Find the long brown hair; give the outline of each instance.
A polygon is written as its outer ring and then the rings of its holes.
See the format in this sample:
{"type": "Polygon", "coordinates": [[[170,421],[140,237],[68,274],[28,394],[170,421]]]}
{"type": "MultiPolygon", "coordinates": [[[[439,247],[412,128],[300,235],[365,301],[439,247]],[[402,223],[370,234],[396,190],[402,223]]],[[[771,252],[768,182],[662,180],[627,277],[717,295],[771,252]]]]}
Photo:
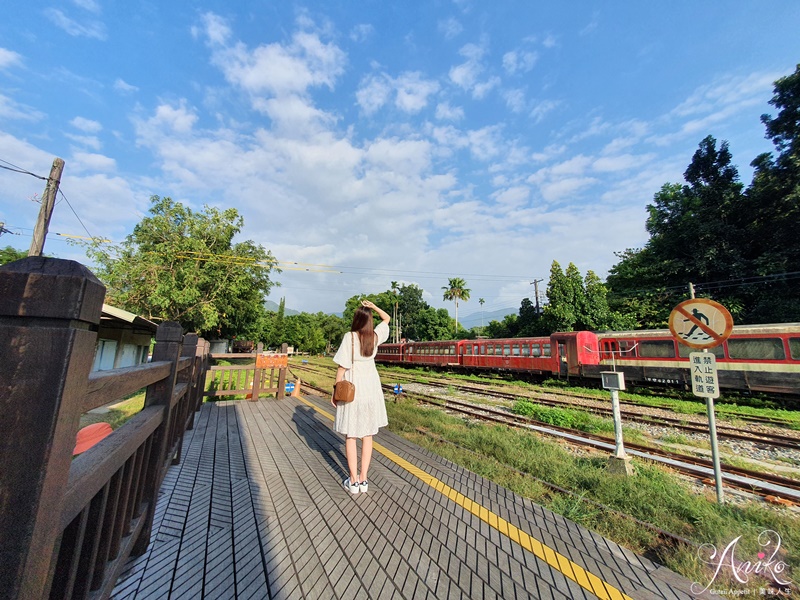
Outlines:
{"type": "Polygon", "coordinates": [[[351,332],[355,332],[359,334],[361,356],[369,357],[373,353],[377,336],[374,332],[374,328],[372,310],[366,307],[360,306],[355,311],[351,328],[351,332]]]}

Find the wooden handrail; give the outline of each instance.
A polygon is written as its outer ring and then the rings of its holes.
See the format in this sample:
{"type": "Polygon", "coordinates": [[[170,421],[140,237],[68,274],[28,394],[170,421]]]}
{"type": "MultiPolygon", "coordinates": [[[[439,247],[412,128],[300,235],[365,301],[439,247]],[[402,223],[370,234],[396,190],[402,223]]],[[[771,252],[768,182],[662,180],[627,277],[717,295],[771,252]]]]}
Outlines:
{"type": "Polygon", "coordinates": [[[0,523],[0,598],[14,600],[53,597],[108,598],[127,558],[143,553],[149,543],[158,491],[168,466],[179,459],[184,430],[191,427],[202,400],[210,345],[193,334],[184,335],[178,323],[164,322],[158,328],[152,364],[90,373],[105,289],[89,270],[74,261],[37,257],[31,257],[0,267],[0,403],[4,412],[0,424],[0,523]],[[121,399],[145,388],[145,408],[99,443],[72,461],[72,455],[81,413],[121,399]]]}

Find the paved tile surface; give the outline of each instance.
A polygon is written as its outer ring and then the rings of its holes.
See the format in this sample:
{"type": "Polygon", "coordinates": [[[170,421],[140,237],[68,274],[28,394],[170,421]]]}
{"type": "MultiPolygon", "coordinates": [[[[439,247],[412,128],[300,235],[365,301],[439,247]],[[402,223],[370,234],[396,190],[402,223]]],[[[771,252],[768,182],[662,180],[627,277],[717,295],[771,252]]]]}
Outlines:
{"type": "Polygon", "coordinates": [[[368,494],[351,495],[340,485],[346,471],[343,438],[332,431],[329,405],[310,398],[205,404],[185,438],[182,463],[171,468],[162,487],[151,544],[145,554],[129,562],[112,595],[120,600],[220,598],[421,599],[633,598],[693,599],[687,580],[591,532],[386,431],[376,437],[368,494]]]}

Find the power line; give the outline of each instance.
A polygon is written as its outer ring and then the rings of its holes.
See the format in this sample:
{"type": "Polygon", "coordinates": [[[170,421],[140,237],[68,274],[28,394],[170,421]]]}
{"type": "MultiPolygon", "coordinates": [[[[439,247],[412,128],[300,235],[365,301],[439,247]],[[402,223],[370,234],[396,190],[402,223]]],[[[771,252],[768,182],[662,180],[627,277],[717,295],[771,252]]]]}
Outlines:
{"type": "Polygon", "coordinates": [[[0,168],[10,171],[23,174],[29,175],[41,180],[47,181],[48,177],[41,176],[26,170],[0,158],[0,161],[11,167],[0,165],[0,168]]]}
{"type": "MultiPolygon", "coordinates": [[[[76,212],[69,201],[66,196],[60,188],[59,193],[66,202],[72,212],[80,223],[83,228],[91,239],[95,239],[94,238],[76,212]]],[[[65,236],[68,237],[70,236],[65,236]]]]}

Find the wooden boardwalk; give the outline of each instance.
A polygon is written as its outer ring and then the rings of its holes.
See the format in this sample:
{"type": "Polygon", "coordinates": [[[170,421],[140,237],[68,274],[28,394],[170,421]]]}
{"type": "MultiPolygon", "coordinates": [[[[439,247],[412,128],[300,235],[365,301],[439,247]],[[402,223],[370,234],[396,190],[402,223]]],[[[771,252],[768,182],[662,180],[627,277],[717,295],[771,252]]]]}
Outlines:
{"type": "Polygon", "coordinates": [[[185,437],[182,463],[171,468],[162,487],[151,544],[146,553],[128,564],[113,593],[114,599],[278,598],[453,599],[578,598],[694,598],[685,579],[596,535],[559,516],[385,431],[377,435],[368,493],[352,496],[340,486],[345,473],[343,438],[331,430],[331,407],[318,398],[288,398],[278,401],[206,403],[197,415],[195,427],[185,437]]]}

